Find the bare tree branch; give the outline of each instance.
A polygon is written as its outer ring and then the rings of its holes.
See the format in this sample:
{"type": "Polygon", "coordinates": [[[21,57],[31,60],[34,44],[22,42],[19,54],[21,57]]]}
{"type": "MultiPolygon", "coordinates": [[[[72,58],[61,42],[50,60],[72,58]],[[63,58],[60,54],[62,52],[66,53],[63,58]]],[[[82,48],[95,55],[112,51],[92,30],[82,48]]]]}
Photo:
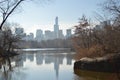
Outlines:
{"type": "Polygon", "coordinates": [[[20,4],[21,3],[26,0],[12,0],[14,1],[8,0],[4,0],[3,4],[4,3],[3,5],[1,2],[0,8],[2,12],[1,12],[3,16],[3,19],[0,25],[0,30],[1,30],[3,25],[6,21],[8,18],[20,4]]]}
{"type": "Polygon", "coordinates": [[[103,8],[109,12],[113,13],[114,14],[120,14],[120,1],[118,0],[108,0],[103,4],[103,8]]]}
{"type": "MultiPolygon", "coordinates": [[[[0,25],[0,30],[2,30],[3,25],[11,14],[17,9],[15,8],[18,8],[20,4],[24,2],[25,1],[36,1],[34,0],[4,0],[0,1],[0,14],[2,17],[2,19],[0,25]]],[[[46,1],[50,1],[48,0],[35,0],[41,2],[41,1],[45,2],[46,1]]]]}

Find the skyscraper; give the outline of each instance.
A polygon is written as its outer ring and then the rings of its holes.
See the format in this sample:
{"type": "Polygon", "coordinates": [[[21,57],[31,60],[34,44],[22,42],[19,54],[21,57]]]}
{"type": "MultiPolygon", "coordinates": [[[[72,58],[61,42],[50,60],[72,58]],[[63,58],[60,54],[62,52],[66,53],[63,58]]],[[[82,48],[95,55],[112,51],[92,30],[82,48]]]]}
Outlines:
{"type": "Polygon", "coordinates": [[[71,29],[67,29],[66,32],[66,38],[72,37],[71,36],[72,34],[71,29]]]}
{"type": "Polygon", "coordinates": [[[58,21],[58,17],[55,18],[54,30],[55,38],[59,38],[59,28],[58,21]]]}
{"type": "Polygon", "coordinates": [[[54,39],[54,33],[52,31],[48,30],[46,30],[45,33],[45,40],[50,40],[54,39]]]}
{"type": "Polygon", "coordinates": [[[40,29],[39,28],[36,32],[36,39],[38,42],[44,39],[43,31],[40,29]]]}
{"type": "Polygon", "coordinates": [[[22,28],[15,28],[15,34],[18,35],[22,35],[24,33],[24,29],[22,28]]]}

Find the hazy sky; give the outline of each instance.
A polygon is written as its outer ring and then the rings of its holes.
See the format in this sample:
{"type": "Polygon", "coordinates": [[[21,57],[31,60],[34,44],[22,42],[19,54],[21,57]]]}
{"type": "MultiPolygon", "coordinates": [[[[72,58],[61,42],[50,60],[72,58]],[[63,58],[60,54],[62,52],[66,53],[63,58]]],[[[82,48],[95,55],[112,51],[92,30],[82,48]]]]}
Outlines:
{"type": "Polygon", "coordinates": [[[50,2],[44,3],[45,2],[41,3],[25,3],[22,5],[22,9],[19,10],[21,11],[18,11],[12,15],[9,19],[10,22],[16,22],[20,24],[21,26],[21,27],[25,28],[25,32],[29,33],[31,32],[35,33],[36,29],[49,30],[53,30],[54,22],[55,17],[58,16],[59,18],[59,23],[60,29],[64,29],[64,30],[68,28],[72,28],[75,24],[77,24],[79,18],[84,14],[88,17],[90,18],[94,18],[94,12],[97,11],[98,13],[99,9],[98,11],[99,7],[98,4],[104,1],[105,0],[51,0],[50,2]]]}

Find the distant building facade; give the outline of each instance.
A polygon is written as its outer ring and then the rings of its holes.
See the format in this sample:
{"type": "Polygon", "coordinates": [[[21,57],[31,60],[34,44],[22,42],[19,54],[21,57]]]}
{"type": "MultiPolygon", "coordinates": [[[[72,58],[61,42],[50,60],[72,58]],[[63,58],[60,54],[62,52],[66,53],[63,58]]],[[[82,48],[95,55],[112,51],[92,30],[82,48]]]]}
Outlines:
{"type": "Polygon", "coordinates": [[[34,39],[34,34],[32,33],[31,32],[28,36],[27,34],[25,38],[24,36],[24,40],[29,41],[33,41],[34,39]]]}
{"type": "Polygon", "coordinates": [[[43,32],[43,30],[39,29],[36,30],[36,35],[34,39],[34,35],[35,34],[31,33],[27,35],[26,34],[25,32],[24,34],[24,29],[22,28],[16,28],[15,30],[15,34],[18,35],[23,35],[23,37],[24,35],[23,40],[29,41],[34,40],[39,42],[43,40],[48,40],[61,39],[65,39],[71,37],[72,34],[71,29],[67,29],[66,32],[66,36],[64,36],[63,32],[64,31],[59,29],[59,23],[58,25],[59,21],[58,23],[58,17],[55,18],[54,30],[53,31],[47,30],[43,32]]]}
{"type": "Polygon", "coordinates": [[[61,30],[60,29],[58,34],[59,38],[58,36],[59,39],[64,39],[63,31],[61,30]]]}
{"type": "Polygon", "coordinates": [[[71,29],[67,29],[66,32],[66,38],[68,38],[72,36],[72,32],[71,29]]]}
{"type": "Polygon", "coordinates": [[[15,28],[15,35],[23,35],[24,33],[24,29],[22,28],[15,28]]]}
{"type": "Polygon", "coordinates": [[[95,29],[98,30],[103,30],[106,26],[110,26],[111,24],[110,20],[106,21],[100,22],[100,24],[95,26],[95,29]]]}
{"type": "Polygon", "coordinates": [[[43,31],[40,29],[39,28],[36,32],[36,36],[35,40],[39,42],[43,40],[44,40],[44,38],[43,31]]]}
{"type": "Polygon", "coordinates": [[[59,38],[59,28],[58,21],[58,17],[55,18],[54,30],[55,38],[59,38]]]}
{"type": "Polygon", "coordinates": [[[49,30],[46,30],[45,33],[45,40],[53,40],[55,36],[54,32],[49,30]]]}

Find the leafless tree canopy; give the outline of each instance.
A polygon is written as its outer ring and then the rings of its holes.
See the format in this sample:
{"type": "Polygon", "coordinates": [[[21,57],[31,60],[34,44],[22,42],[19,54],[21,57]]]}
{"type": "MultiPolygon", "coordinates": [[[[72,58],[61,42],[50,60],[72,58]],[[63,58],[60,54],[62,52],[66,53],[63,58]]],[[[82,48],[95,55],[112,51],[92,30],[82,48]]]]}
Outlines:
{"type": "Polygon", "coordinates": [[[26,1],[24,0],[2,0],[0,3],[0,12],[1,14],[0,15],[2,16],[2,20],[0,25],[0,29],[2,29],[3,24],[5,23],[7,19],[14,11],[23,1],[26,1]]]}
{"type": "Polygon", "coordinates": [[[112,13],[113,14],[115,14],[120,15],[120,0],[105,0],[107,1],[103,4],[103,8],[108,11],[112,13]]]}
{"type": "Polygon", "coordinates": [[[0,16],[2,20],[1,19],[0,27],[0,31],[2,29],[3,25],[11,14],[15,11],[15,8],[16,10],[18,6],[19,8],[19,4],[20,6],[23,2],[28,1],[39,1],[40,3],[43,2],[50,1],[48,0],[1,0],[0,3],[0,16]]]}

